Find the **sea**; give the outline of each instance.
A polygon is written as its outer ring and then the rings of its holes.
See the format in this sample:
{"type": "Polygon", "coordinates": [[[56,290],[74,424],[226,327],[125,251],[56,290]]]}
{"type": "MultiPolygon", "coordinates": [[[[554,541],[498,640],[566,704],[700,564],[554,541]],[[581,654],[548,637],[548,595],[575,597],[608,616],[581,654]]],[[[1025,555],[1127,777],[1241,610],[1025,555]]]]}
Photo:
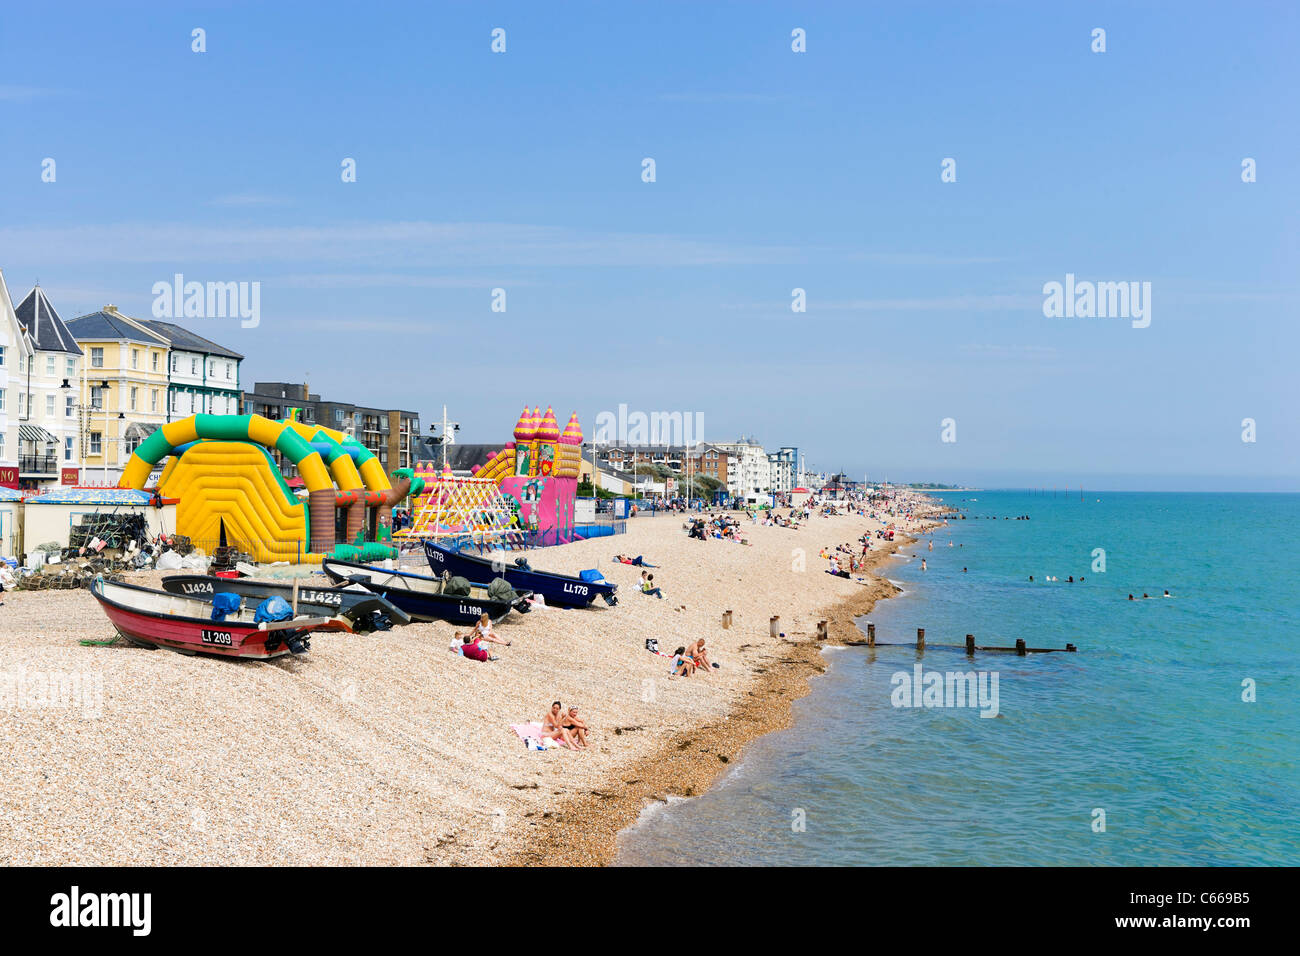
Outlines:
{"type": "Polygon", "coordinates": [[[652,805],[620,837],[616,863],[626,865],[1297,865],[1300,853],[1300,494],[1091,493],[967,490],[934,495],[962,514],[918,541],[881,571],[904,590],[871,611],[878,646],[828,649],[829,668],[794,705],[794,727],[759,738],[709,792],[652,805]],[[1078,647],[1074,653],[965,653],[969,632],[980,646],[1078,647]],[[914,648],[918,626],[927,630],[923,654],[914,648]]]}

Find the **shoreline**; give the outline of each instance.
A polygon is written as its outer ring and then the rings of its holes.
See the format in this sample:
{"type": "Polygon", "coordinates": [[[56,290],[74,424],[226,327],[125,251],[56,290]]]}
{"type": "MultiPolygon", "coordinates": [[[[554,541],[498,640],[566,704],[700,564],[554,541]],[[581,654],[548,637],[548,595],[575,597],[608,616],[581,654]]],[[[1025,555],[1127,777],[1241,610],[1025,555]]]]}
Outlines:
{"type": "Polygon", "coordinates": [[[513,850],[499,862],[509,866],[609,866],[617,858],[619,834],[639,821],[645,809],[672,796],[688,798],[701,795],[713,786],[732,765],[743,758],[750,744],[762,737],[793,725],[793,703],[811,692],[810,678],[825,672],[829,665],[822,650],[864,638],[855,621],[902,590],[880,575],[881,568],[938,523],[923,517],[919,527],[895,541],[890,549],[872,555],[865,575],[871,580],[860,593],[849,595],[822,608],[813,617],[827,621],[827,639],[819,642],[814,631],[789,631],[780,645],[784,655],[760,658],[772,662],[719,719],[708,721],[695,730],[674,733],[660,748],[621,770],[608,787],[568,798],[536,825],[529,848],[513,850]]]}

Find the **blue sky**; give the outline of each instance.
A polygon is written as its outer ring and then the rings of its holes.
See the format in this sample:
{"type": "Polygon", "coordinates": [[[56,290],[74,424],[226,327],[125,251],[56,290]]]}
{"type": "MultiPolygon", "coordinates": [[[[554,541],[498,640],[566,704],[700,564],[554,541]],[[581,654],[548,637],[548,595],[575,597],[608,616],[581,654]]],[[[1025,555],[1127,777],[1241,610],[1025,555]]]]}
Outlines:
{"type": "Polygon", "coordinates": [[[188,280],[261,282],[261,325],[250,330],[229,319],[188,319],[191,328],[245,354],[244,380],[303,380],[324,397],[418,410],[427,423],[447,402],[465,440],[505,440],[524,402],[578,412],[590,434],[597,412],[618,408],[703,412],[706,438],[798,445],[815,467],[888,478],[1010,485],[1298,490],[1300,483],[1295,357],[1300,353],[1300,137],[1295,126],[1300,18],[1292,4],[384,3],[134,3],[7,6],[0,24],[0,265],[16,298],[38,278],[66,318],[112,303],[147,318],[154,284],[182,271],[188,280]],[[1044,318],[1042,285],[1069,272],[1084,280],[1152,282],[1152,325],[1135,330],[1125,318],[1044,318]],[[357,159],[357,183],[340,182],[342,158],[357,159]],[[490,311],[493,287],[507,289],[507,313],[490,311]],[[207,30],[207,53],[190,52],[193,28],[207,30]],[[1256,159],[1258,182],[1241,182],[1242,158],[1256,159]],[[807,30],[807,53],[790,51],[793,28],[807,30]],[[808,312],[790,311],[794,287],[807,290],[808,312]],[[490,52],[494,27],[506,29],[507,53],[490,52]],[[957,160],[957,182],[939,181],[945,157],[957,160]],[[642,158],[655,158],[657,182],[641,182],[642,158]],[[1106,53],[1090,51],[1093,28],[1106,29],[1106,53]],[[43,158],[56,159],[57,182],[41,182],[43,158]],[[957,442],[941,442],[942,419],[955,419],[957,442]],[[1240,440],[1246,417],[1257,421],[1257,442],[1240,440]]]}

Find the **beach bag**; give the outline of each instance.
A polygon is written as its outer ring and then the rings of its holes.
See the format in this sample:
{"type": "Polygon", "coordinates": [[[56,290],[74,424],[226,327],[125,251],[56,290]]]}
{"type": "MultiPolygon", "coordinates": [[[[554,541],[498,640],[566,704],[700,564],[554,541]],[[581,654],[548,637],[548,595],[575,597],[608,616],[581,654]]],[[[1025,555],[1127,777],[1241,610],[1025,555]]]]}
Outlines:
{"type": "Polygon", "coordinates": [[[453,596],[469,596],[471,593],[471,584],[469,580],[460,576],[452,576],[446,583],[442,593],[453,596]]]}
{"type": "Polygon", "coordinates": [[[516,596],[514,590],[506,579],[498,577],[492,580],[489,584],[487,590],[488,596],[491,600],[505,602],[513,602],[516,596]]]}
{"type": "Polygon", "coordinates": [[[272,596],[261,602],[256,609],[254,619],[255,623],[269,622],[289,620],[293,614],[292,606],[284,598],[277,596],[272,596]]]}
{"type": "Polygon", "coordinates": [[[238,594],[227,592],[221,592],[213,594],[211,619],[215,621],[222,621],[229,614],[237,612],[240,606],[241,599],[238,594]]]}
{"type": "Polygon", "coordinates": [[[598,570],[592,569],[579,571],[579,577],[582,581],[591,583],[603,580],[603,575],[598,570]]]}

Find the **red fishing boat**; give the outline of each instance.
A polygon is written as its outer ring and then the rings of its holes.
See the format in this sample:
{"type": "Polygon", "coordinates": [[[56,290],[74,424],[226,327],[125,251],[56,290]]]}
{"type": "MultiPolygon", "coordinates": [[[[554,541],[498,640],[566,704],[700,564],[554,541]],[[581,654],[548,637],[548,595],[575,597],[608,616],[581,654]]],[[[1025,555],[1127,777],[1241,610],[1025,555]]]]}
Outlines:
{"type": "Polygon", "coordinates": [[[129,584],[105,581],[101,575],[92,584],[91,591],[119,633],[129,641],[152,647],[164,647],[188,654],[202,653],[244,659],[266,659],[288,654],[300,655],[308,652],[311,633],[318,631],[353,631],[348,621],[340,616],[298,617],[287,621],[255,622],[255,608],[241,603],[239,609],[218,620],[212,619],[212,604],[203,600],[129,584]]]}

